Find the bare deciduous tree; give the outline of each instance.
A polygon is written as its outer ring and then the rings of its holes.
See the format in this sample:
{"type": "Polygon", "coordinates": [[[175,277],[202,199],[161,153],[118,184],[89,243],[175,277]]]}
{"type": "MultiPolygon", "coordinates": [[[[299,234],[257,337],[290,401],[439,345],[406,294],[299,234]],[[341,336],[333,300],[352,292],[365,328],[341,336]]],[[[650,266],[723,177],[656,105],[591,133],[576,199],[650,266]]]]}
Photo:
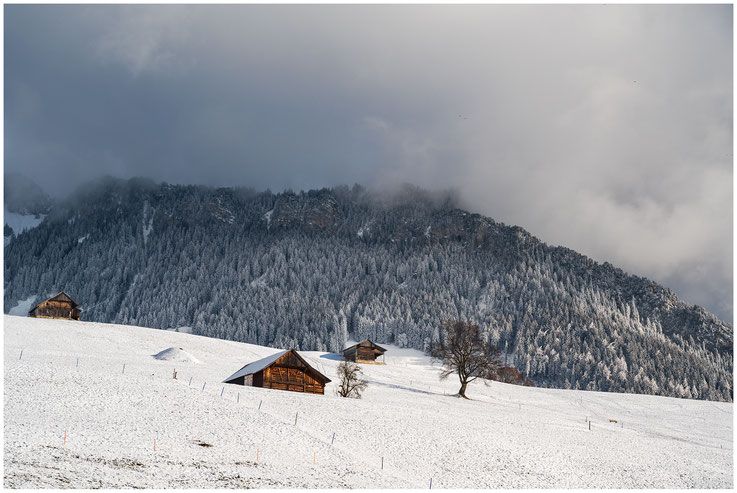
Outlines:
{"type": "Polygon", "coordinates": [[[366,381],[361,378],[362,372],[358,365],[348,361],[342,361],[338,367],[338,373],[339,381],[336,390],[336,394],[342,397],[361,398],[361,394],[368,384],[366,381]]]}
{"type": "Polygon", "coordinates": [[[461,385],[458,393],[459,397],[468,398],[465,393],[468,384],[480,377],[490,379],[501,366],[500,352],[495,346],[485,343],[481,336],[478,325],[460,321],[445,321],[443,325],[443,335],[440,342],[431,343],[428,347],[427,352],[433,359],[442,363],[445,368],[439,376],[443,379],[454,373],[458,374],[461,385]]]}

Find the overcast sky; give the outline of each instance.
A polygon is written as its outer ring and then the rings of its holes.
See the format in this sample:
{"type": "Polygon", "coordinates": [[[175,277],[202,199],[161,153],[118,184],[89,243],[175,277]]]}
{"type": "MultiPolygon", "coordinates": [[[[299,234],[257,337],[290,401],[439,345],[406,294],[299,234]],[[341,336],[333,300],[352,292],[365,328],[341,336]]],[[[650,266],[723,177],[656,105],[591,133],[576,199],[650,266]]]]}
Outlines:
{"type": "Polygon", "coordinates": [[[355,183],[381,188],[406,181],[431,189],[456,188],[466,200],[466,207],[505,223],[519,225],[549,244],[563,245],[673,288],[683,300],[699,304],[732,323],[732,133],[732,6],[598,6],[71,6],[5,5],[5,170],[27,174],[57,197],[95,175],[148,176],[158,181],[294,190],[355,183]]]}

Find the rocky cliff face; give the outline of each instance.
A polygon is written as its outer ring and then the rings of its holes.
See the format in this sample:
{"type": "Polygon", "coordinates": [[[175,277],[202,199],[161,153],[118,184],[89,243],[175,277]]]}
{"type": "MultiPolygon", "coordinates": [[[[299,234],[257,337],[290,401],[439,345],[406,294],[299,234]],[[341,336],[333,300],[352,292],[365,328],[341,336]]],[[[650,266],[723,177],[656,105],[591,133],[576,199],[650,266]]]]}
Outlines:
{"type": "Polygon", "coordinates": [[[277,196],[270,218],[273,229],[283,229],[296,228],[305,232],[320,231],[333,231],[339,226],[342,218],[340,209],[337,201],[331,193],[316,193],[299,196],[292,193],[287,193],[277,196]]]}

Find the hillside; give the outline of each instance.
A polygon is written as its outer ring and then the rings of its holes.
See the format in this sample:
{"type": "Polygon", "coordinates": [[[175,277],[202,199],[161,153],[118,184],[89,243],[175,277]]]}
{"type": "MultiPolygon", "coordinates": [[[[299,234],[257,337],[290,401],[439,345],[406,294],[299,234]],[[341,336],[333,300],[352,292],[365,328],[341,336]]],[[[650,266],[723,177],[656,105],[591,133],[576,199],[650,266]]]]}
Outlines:
{"type": "Polygon", "coordinates": [[[66,201],[55,205],[48,217],[36,227],[12,239],[5,252],[5,313],[64,290],[82,304],[84,319],[161,328],[188,326],[197,334],[276,347],[338,351],[349,337],[420,349],[439,336],[439,324],[446,319],[467,319],[480,324],[489,340],[503,350],[506,360],[530,377],[538,386],[651,394],[715,400],[732,400],[732,327],[699,307],[680,302],[672,291],[645,278],[630,275],[607,263],[601,264],[568,249],[548,246],[522,229],[459,209],[453,194],[433,193],[406,186],[394,195],[368,191],[359,186],[319,190],[296,194],[158,184],[142,179],[127,180],[103,179],[83,186],[66,201]]]}
{"type": "MultiPolygon", "coordinates": [[[[385,366],[363,365],[369,385],[361,401],[334,396],[334,382],[329,383],[323,396],[221,384],[222,380],[249,361],[274,353],[276,349],[180,333],[127,326],[4,316],[4,484],[6,488],[188,487],[331,488],[428,488],[431,477],[435,488],[732,488],[733,404],[639,395],[531,388],[492,382],[488,387],[476,381],[468,387],[471,402],[449,395],[457,391],[457,381],[438,381],[439,370],[417,351],[388,347],[385,366]],[[199,361],[171,361],[153,357],[172,346],[199,361]]],[[[303,355],[333,380],[338,360],[335,354],[306,351],[303,355]]]]}

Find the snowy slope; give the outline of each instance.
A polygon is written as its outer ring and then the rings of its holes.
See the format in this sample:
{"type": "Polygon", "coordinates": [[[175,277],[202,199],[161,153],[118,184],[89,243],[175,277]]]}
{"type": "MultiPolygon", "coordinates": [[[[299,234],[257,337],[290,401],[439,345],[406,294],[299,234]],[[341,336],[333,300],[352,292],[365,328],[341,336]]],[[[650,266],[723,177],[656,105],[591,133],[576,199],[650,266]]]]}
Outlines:
{"type": "MultiPolygon", "coordinates": [[[[25,231],[35,228],[45,219],[46,215],[42,214],[35,215],[33,214],[22,214],[8,211],[6,207],[4,210],[4,223],[8,225],[12,228],[15,235],[18,235],[25,231]]],[[[6,246],[9,241],[6,240],[6,246]]]]}
{"type": "Polygon", "coordinates": [[[732,404],[638,395],[528,388],[495,383],[472,383],[467,392],[474,400],[464,401],[450,395],[458,389],[455,380],[438,381],[438,372],[420,352],[387,346],[386,365],[364,365],[369,385],[362,400],[341,399],[333,394],[338,355],[313,352],[300,353],[333,380],[322,396],[221,384],[222,380],[247,363],[274,353],[276,349],[173,332],[127,326],[4,316],[4,487],[93,487],[428,488],[431,477],[433,488],[603,487],[634,488],[732,487],[732,404]],[[152,356],[168,348],[179,348],[201,363],[158,360],[152,356]]]}
{"type": "Polygon", "coordinates": [[[24,300],[19,300],[16,306],[15,306],[9,310],[9,315],[23,316],[27,316],[29,312],[33,306],[33,302],[36,298],[36,295],[33,295],[24,300]]]}

